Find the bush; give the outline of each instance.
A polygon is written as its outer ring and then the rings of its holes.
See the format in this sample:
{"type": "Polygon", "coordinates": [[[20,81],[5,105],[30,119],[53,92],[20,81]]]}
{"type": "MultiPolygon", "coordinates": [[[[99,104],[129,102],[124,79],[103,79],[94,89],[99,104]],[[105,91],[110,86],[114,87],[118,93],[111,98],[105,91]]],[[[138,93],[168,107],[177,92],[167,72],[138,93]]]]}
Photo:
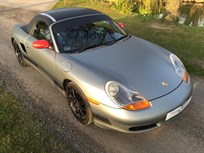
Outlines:
{"type": "Polygon", "coordinates": [[[134,3],[130,0],[115,0],[113,4],[114,8],[124,14],[131,14],[134,8],[134,3]]]}
{"type": "Polygon", "coordinates": [[[142,15],[152,15],[162,13],[163,10],[164,12],[164,6],[167,1],[167,0],[80,0],[82,1],[90,1],[106,3],[111,7],[116,10],[122,13],[123,14],[131,14],[133,12],[137,12],[142,15]]]}
{"type": "Polygon", "coordinates": [[[138,13],[142,15],[148,15],[157,14],[162,12],[164,7],[164,3],[163,5],[164,0],[138,0],[136,1],[138,9],[138,13]]]}
{"type": "Polygon", "coordinates": [[[123,14],[131,14],[134,8],[134,5],[133,0],[93,0],[91,1],[98,2],[105,2],[109,3],[110,6],[114,9],[122,13],[123,14]]]}

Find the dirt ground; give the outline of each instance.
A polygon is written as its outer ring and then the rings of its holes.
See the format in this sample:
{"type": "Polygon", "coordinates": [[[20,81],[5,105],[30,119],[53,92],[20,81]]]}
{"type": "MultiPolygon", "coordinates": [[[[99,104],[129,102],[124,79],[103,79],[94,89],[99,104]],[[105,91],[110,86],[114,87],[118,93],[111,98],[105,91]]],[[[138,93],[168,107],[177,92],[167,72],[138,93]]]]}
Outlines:
{"type": "Polygon", "coordinates": [[[204,149],[204,80],[197,77],[193,77],[194,85],[194,89],[192,102],[189,105],[183,112],[159,128],[149,132],[136,134],[128,134],[102,129],[93,125],[87,126],[82,125],[76,121],[68,107],[66,98],[55,88],[40,74],[36,70],[31,67],[22,67],[17,63],[11,43],[10,39],[12,27],[16,24],[23,24],[28,23],[37,12],[38,11],[19,8],[13,8],[0,6],[0,84],[4,84],[7,88],[11,92],[26,105],[41,119],[45,121],[47,128],[55,133],[72,148],[80,152],[106,152],[129,153],[136,153],[134,152],[143,153],[173,153],[202,153],[204,149]]]}

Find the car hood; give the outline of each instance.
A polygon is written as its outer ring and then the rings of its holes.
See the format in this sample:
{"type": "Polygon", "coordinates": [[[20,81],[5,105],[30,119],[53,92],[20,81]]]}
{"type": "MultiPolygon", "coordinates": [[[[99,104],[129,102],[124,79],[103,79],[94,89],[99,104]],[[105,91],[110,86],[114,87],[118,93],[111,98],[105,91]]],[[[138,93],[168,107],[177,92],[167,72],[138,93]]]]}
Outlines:
{"type": "Polygon", "coordinates": [[[85,51],[85,52],[77,54],[72,54],[71,56],[80,63],[93,71],[93,73],[99,73],[107,76],[108,75],[110,80],[117,81],[130,88],[140,93],[149,100],[151,100],[160,97],[169,93],[179,86],[182,81],[182,79],[175,73],[174,68],[169,58],[170,52],[169,52],[162,48],[149,42],[133,36],[125,41],[123,41],[116,43],[111,46],[107,46],[85,51]],[[168,83],[168,86],[162,86],[162,82],[168,83]]]}

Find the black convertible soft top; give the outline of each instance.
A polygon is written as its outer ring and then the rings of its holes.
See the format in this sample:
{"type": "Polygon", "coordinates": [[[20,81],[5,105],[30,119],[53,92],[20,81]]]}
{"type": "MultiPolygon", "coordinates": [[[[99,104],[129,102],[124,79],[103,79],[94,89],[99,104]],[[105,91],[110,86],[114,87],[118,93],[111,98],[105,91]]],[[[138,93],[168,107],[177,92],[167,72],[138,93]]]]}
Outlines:
{"type": "Polygon", "coordinates": [[[33,18],[30,23],[22,27],[27,33],[31,33],[32,28],[37,22],[42,21],[46,23],[49,27],[52,23],[59,21],[69,19],[71,19],[84,16],[92,16],[94,20],[94,15],[97,19],[100,14],[100,16],[109,17],[104,14],[98,11],[92,9],[84,8],[64,8],[62,9],[56,9],[43,12],[40,13],[33,18]]]}
{"type": "Polygon", "coordinates": [[[71,18],[79,16],[81,16],[90,15],[97,14],[106,15],[98,11],[92,9],[84,8],[65,8],[63,9],[56,9],[44,12],[42,13],[45,13],[51,16],[57,21],[63,20],[64,19],[71,18]]]}

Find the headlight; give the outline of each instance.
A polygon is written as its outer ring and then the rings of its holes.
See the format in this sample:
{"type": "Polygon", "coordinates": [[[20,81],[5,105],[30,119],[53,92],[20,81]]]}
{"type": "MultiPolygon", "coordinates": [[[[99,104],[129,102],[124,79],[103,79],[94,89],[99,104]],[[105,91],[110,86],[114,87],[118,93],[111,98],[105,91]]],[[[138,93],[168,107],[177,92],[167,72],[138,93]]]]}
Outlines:
{"type": "Polygon", "coordinates": [[[124,109],[129,110],[139,110],[149,108],[151,105],[149,101],[145,99],[142,95],[137,92],[132,91],[126,87],[117,82],[113,81],[108,81],[105,86],[106,92],[111,99],[117,104],[124,109]]]}
{"type": "Polygon", "coordinates": [[[186,82],[188,82],[188,74],[183,64],[179,58],[177,56],[173,54],[171,54],[170,57],[171,60],[175,69],[175,72],[186,82]]]}

